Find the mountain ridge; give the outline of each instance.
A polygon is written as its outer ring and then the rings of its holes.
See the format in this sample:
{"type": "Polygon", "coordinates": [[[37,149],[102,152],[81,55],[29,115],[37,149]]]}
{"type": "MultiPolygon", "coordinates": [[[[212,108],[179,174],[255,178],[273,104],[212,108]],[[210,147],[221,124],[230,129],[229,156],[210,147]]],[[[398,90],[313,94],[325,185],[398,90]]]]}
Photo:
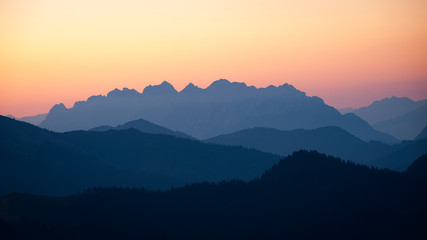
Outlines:
{"type": "Polygon", "coordinates": [[[180,131],[200,139],[204,139],[218,135],[252,127],[271,127],[283,130],[289,130],[297,128],[314,128],[331,125],[340,127],[364,140],[377,140],[389,143],[399,142],[391,136],[374,129],[360,118],[350,114],[342,115],[334,108],[325,104],[321,98],[315,96],[309,97],[303,92],[288,84],[284,84],[277,87],[271,86],[264,88],[249,87],[244,83],[237,83],[222,79],[213,83],[205,89],[190,86],[186,91],[177,92],[170,83],[164,82],[160,85],[146,87],[142,93],[135,93],[136,91],[126,97],[92,97],[87,100],[74,105],[73,108],[67,109],[62,105],[55,105],[40,126],[55,131],[85,130],[104,125],[118,125],[132,120],[141,118],[175,131],[180,131]],[[149,89],[159,89],[159,94],[149,89]]]}
{"type": "Polygon", "coordinates": [[[133,128],[140,131],[145,133],[158,134],[162,134],[169,135],[182,138],[194,139],[193,137],[181,132],[171,130],[150,122],[143,119],[138,119],[116,126],[117,127],[107,126],[101,126],[94,128],[88,130],[91,131],[101,131],[118,130],[122,130],[126,129],[133,128]]]}
{"type": "Polygon", "coordinates": [[[241,146],[256,149],[265,152],[286,156],[301,149],[310,150],[314,150],[357,163],[371,165],[378,167],[391,169],[397,171],[403,171],[413,162],[410,162],[423,154],[427,154],[427,141],[422,140],[414,141],[406,141],[398,144],[390,145],[375,141],[366,142],[358,138],[346,131],[338,127],[332,126],[313,129],[299,129],[287,131],[270,128],[255,128],[247,129],[228,134],[220,135],[216,137],[205,140],[205,141],[219,144],[234,146],[241,146]]]}
{"type": "Polygon", "coordinates": [[[178,186],[197,181],[217,181],[225,179],[249,179],[259,174],[279,160],[279,156],[239,147],[231,147],[205,143],[195,140],[160,134],[154,134],[144,133],[133,128],[129,129],[102,132],[88,131],[75,131],[63,133],[58,133],[39,128],[30,124],[0,116],[0,150],[1,154],[0,169],[0,194],[13,191],[52,195],[61,195],[79,191],[89,187],[100,186],[116,186],[139,187],[144,186],[151,189],[159,188],[163,189],[178,186]]]}

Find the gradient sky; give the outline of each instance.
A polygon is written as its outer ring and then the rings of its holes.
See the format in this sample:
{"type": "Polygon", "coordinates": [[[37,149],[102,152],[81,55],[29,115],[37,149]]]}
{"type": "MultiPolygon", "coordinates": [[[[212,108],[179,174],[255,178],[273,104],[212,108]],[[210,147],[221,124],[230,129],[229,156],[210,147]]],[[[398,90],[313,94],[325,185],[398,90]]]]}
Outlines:
{"type": "Polygon", "coordinates": [[[47,112],[55,103],[64,102],[69,108],[76,100],[83,100],[92,95],[105,94],[115,88],[134,88],[141,92],[145,86],[159,84],[165,80],[172,83],[179,91],[190,82],[206,88],[212,81],[223,78],[260,87],[289,83],[311,96],[315,95],[324,99],[326,103],[338,108],[364,106],[375,100],[393,95],[410,97],[415,100],[427,97],[427,1],[423,0],[261,0],[175,0],[119,0],[0,0],[0,115],[12,114],[17,117],[47,112]]]}

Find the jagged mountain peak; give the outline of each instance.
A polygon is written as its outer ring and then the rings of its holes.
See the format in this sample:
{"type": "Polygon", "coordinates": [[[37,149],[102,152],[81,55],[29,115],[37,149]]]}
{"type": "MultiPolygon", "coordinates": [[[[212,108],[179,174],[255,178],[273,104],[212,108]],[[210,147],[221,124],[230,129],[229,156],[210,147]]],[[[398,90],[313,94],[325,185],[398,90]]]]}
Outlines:
{"type": "Polygon", "coordinates": [[[189,83],[180,93],[194,93],[199,92],[204,89],[202,89],[197,86],[196,87],[193,83],[189,83]]]}
{"type": "Polygon", "coordinates": [[[121,90],[120,90],[116,88],[114,90],[110,91],[107,95],[107,97],[123,97],[136,96],[140,95],[140,93],[134,89],[124,88],[121,90]]]}
{"type": "Polygon", "coordinates": [[[166,81],[164,81],[159,85],[150,85],[145,88],[144,87],[143,94],[154,94],[159,95],[176,94],[177,92],[175,88],[171,84],[166,81]]]}
{"type": "Polygon", "coordinates": [[[49,112],[49,113],[52,112],[62,111],[67,110],[67,109],[63,103],[58,103],[60,104],[55,104],[49,112]]]}

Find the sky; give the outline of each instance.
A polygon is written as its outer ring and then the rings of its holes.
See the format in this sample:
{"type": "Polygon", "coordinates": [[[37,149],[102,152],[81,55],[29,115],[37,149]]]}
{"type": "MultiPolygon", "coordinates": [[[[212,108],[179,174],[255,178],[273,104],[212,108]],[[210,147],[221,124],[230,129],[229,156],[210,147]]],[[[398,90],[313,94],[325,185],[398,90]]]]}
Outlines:
{"type": "Polygon", "coordinates": [[[70,108],[75,101],[84,100],[93,95],[104,95],[115,88],[133,88],[140,92],[148,85],[155,85],[167,80],[179,91],[191,82],[205,89],[213,81],[222,78],[259,87],[288,83],[311,96],[320,96],[328,104],[337,108],[366,106],[374,100],[394,96],[405,96],[417,100],[427,98],[427,0],[275,0],[116,0],[0,0],[0,114],[19,117],[45,113],[55,104],[61,102],[70,108]]]}

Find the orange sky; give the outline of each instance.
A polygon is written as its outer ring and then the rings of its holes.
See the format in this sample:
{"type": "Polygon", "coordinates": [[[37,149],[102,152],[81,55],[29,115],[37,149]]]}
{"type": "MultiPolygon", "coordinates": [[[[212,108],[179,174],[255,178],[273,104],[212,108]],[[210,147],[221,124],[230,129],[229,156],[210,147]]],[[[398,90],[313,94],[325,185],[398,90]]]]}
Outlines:
{"type": "Polygon", "coordinates": [[[83,100],[92,95],[104,94],[115,88],[134,88],[141,92],[145,86],[158,84],[165,80],[172,83],[179,91],[190,82],[205,88],[213,81],[222,78],[260,87],[289,83],[308,94],[322,97],[328,104],[340,108],[350,106],[359,107],[381,98],[392,96],[406,96],[416,99],[427,98],[427,0],[302,0],[298,1],[276,0],[173,0],[75,0],[71,1],[51,0],[0,0],[0,115],[12,114],[17,117],[47,112],[55,103],[64,102],[69,108],[76,100],[83,100]]]}

